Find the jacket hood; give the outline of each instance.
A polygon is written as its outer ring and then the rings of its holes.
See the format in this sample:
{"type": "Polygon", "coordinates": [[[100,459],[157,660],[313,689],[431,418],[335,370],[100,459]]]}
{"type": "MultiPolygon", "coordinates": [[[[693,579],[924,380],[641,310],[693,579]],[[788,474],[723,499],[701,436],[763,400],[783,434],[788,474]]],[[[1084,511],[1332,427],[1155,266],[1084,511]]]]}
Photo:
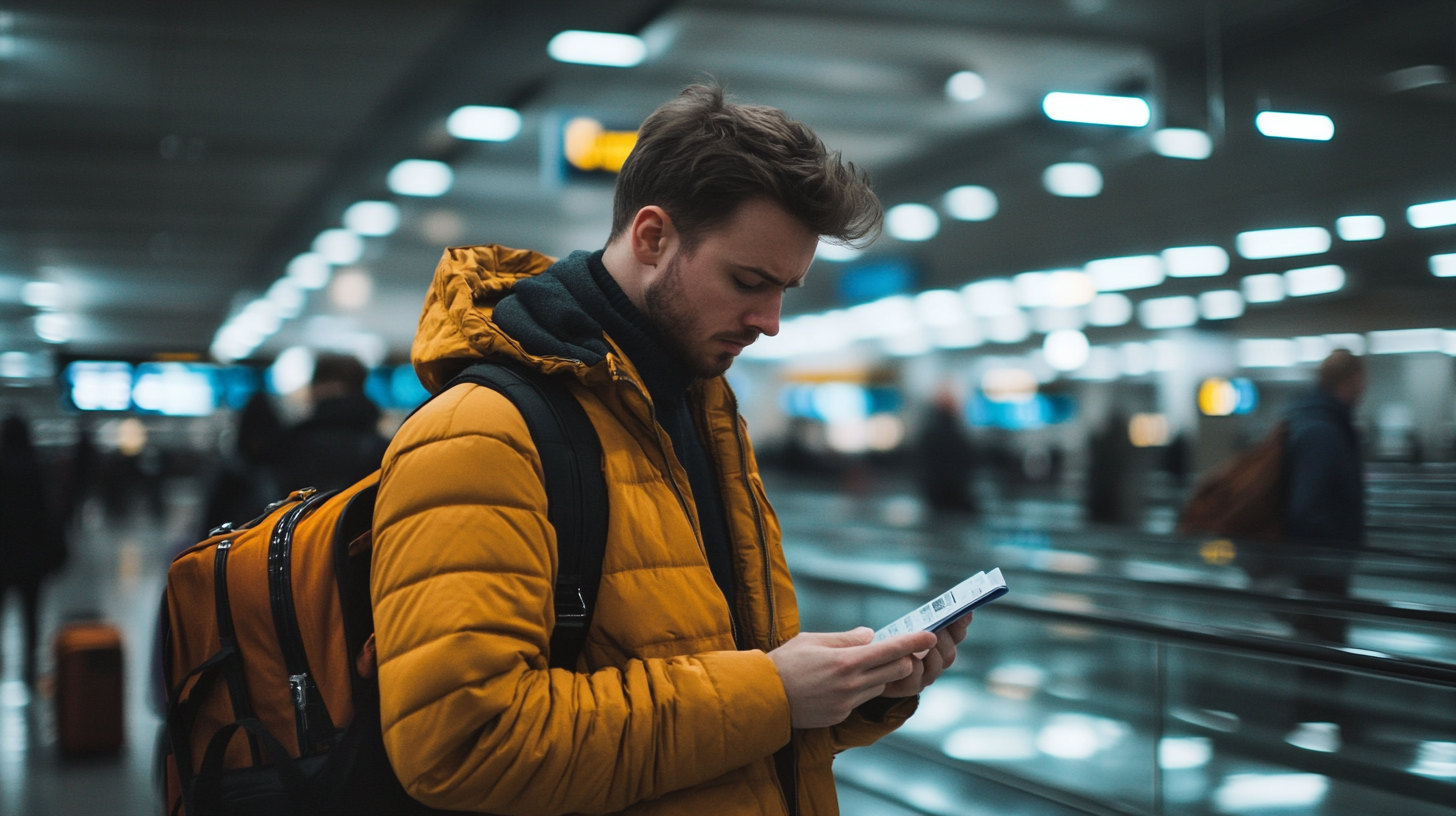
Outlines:
{"type": "MultiPolygon", "coordinates": [[[[553,258],[537,252],[492,245],[448,248],[442,255],[426,298],[411,352],[412,363],[423,387],[436,394],[460,371],[483,356],[521,361],[550,374],[568,370],[586,383],[609,375],[604,349],[593,355],[591,349],[568,343],[531,353],[514,337],[502,330],[493,318],[496,307],[511,294],[518,283],[535,278],[557,262],[553,258]]],[[[575,330],[566,336],[590,336],[575,330]]],[[[541,315],[540,320],[549,321],[550,315],[541,315]]]]}

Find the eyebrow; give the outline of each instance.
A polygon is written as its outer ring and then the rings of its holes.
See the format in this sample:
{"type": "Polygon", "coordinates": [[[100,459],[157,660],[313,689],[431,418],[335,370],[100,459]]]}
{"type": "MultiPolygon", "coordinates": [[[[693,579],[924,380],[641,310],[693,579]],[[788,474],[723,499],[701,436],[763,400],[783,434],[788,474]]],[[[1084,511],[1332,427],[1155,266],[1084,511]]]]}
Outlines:
{"type": "Polygon", "coordinates": [[[734,264],[740,269],[757,275],[783,289],[799,288],[803,286],[803,277],[789,282],[786,282],[779,278],[760,268],[741,264],[734,264]]]}

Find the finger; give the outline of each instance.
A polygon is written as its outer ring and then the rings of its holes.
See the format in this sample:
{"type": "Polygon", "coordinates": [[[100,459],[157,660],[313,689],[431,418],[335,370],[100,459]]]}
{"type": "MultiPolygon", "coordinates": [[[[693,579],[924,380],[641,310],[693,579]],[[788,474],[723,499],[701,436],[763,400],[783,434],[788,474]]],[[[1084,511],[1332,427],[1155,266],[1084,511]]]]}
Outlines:
{"type": "Polygon", "coordinates": [[[954,662],[956,653],[956,643],[951,633],[943,630],[940,634],[936,649],[939,655],[943,667],[948,667],[954,662]]]}
{"type": "Polygon", "coordinates": [[[923,662],[923,669],[919,687],[923,688],[933,683],[943,672],[947,664],[939,651],[933,650],[923,662]]]}
{"type": "Polygon", "coordinates": [[[950,624],[942,631],[948,631],[956,643],[961,642],[965,638],[968,628],[971,623],[973,613],[968,613],[950,624]]]}
{"type": "Polygon", "coordinates": [[[934,648],[937,642],[937,636],[929,632],[917,632],[897,636],[878,642],[852,648],[852,655],[848,658],[861,667],[870,667],[891,663],[903,657],[934,648]]]}
{"type": "Polygon", "coordinates": [[[842,632],[830,632],[824,633],[816,632],[802,633],[797,637],[802,637],[817,645],[829,647],[842,648],[861,646],[871,643],[874,631],[866,627],[858,627],[854,629],[842,632]]]}
{"type": "Polygon", "coordinates": [[[894,684],[907,678],[915,676],[921,669],[923,661],[907,656],[896,661],[871,668],[859,675],[856,682],[856,686],[862,687],[874,685],[894,684]]]}

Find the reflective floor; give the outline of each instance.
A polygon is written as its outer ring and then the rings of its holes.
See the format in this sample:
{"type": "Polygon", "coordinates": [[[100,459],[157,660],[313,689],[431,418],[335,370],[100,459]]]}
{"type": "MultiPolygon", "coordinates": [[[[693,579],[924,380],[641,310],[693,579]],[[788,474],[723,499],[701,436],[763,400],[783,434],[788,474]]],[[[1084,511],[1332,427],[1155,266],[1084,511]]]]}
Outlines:
{"type": "MultiPolygon", "coordinates": [[[[1015,601],[1043,603],[1049,613],[999,603],[979,612],[960,662],[924,696],[919,714],[901,731],[871,748],[848,752],[836,762],[845,816],[920,814],[1059,816],[1078,813],[1173,814],[1456,814],[1456,689],[1387,677],[1326,671],[1263,654],[1166,639],[1057,615],[1103,611],[1297,642],[1304,601],[1247,559],[1152,536],[1081,530],[1053,503],[1042,517],[1032,504],[988,519],[941,522],[927,517],[913,498],[890,491],[860,498],[771,478],[806,627],[823,630],[882,624],[965,573],[998,565],[1006,571],[1015,601]]],[[[168,555],[188,539],[197,501],[196,485],[179,481],[169,487],[164,517],[157,519],[141,508],[124,520],[107,520],[98,506],[89,506],[74,537],[70,564],[47,588],[42,615],[42,643],[68,618],[98,613],[122,628],[126,649],[127,748],[117,760],[67,761],[58,755],[49,688],[50,650],[42,649],[39,688],[32,697],[20,682],[18,603],[7,601],[0,706],[0,814],[158,813],[150,764],[159,720],[151,703],[148,657],[168,555]]],[[[1456,659],[1456,630],[1442,616],[1456,608],[1447,562],[1385,553],[1354,567],[1352,597],[1369,605],[1346,614],[1351,648],[1448,663],[1456,659]],[[1400,614],[1388,614],[1388,601],[1402,599],[1400,614]]]]}

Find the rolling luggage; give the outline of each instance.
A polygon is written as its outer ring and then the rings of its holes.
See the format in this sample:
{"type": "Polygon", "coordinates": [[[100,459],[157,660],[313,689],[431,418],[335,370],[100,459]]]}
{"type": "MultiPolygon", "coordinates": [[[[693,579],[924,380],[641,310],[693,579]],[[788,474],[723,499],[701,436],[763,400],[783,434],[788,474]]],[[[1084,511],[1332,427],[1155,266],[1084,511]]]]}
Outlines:
{"type": "Polygon", "coordinates": [[[120,753],[124,738],[123,689],[123,658],[120,632],[113,626],[99,621],[69,623],[59,631],[54,641],[56,722],[59,744],[65,754],[71,756],[100,756],[120,753]]]}

